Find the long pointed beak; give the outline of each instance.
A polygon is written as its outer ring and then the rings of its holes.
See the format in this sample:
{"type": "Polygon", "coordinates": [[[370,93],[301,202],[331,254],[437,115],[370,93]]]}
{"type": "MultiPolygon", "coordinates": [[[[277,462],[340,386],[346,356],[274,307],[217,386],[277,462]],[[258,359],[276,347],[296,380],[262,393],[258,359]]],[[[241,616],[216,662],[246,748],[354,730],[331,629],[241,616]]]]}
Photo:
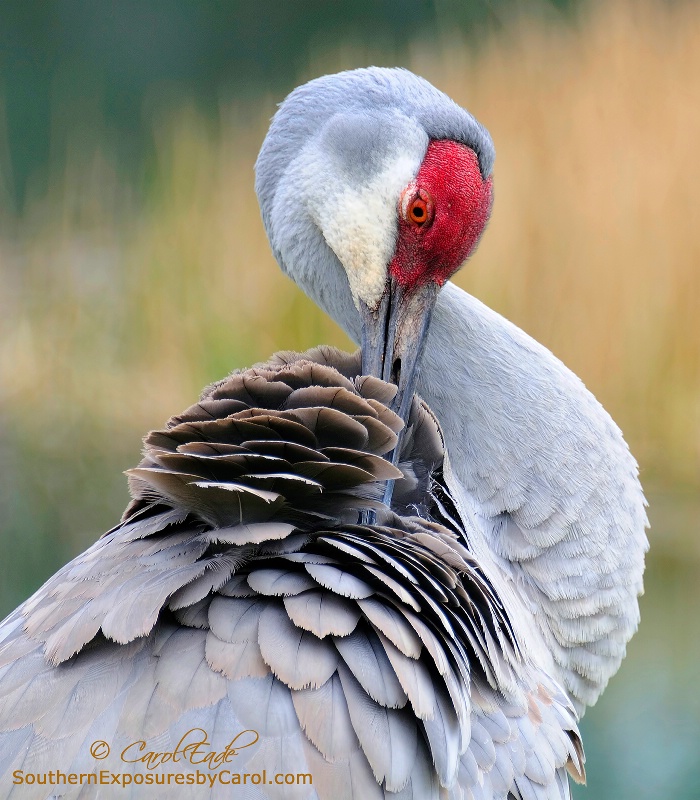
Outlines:
{"type": "MultiPolygon", "coordinates": [[[[370,374],[397,385],[398,391],[391,408],[404,420],[404,431],[408,419],[430,321],[440,287],[432,281],[418,287],[404,288],[391,277],[378,307],[373,310],[361,303],[362,323],[362,374],[370,374]]],[[[392,455],[392,463],[398,463],[402,437],[400,433],[398,443],[392,455]]],[[[391,480],[386,487],[385,502],[390,502],[393,485],[391,480]]]]}

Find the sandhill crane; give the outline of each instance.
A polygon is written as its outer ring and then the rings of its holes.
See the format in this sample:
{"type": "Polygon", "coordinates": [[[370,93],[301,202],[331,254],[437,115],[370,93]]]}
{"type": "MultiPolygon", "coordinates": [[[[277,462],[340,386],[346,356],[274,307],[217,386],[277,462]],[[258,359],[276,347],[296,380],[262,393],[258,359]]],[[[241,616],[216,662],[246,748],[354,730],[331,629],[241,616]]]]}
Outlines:
{"type": "Polygon", "coordinates": [[[0,625],[0,794],[6,798],[85,797],[368,798],[568,798],[568,774],[580,781],[585,773],[577,720],[617,669],[638,621],[646,521],[637,468],[617,427],[580,381],[543,347],[447,280],[474,249],[490,214],[493,149],[489,134],[474,118],[427,82],[404,70],[370,68],[319,78],[293,91],[276,113],[256,164],[256,187],[270,244],[283,270],[362,345],[355,357],[328,348],[283,355],[210,386],[197,404],[147,436],[143,461],[128,474],[133,499],[121,522],[52,578],[0,625]]]}

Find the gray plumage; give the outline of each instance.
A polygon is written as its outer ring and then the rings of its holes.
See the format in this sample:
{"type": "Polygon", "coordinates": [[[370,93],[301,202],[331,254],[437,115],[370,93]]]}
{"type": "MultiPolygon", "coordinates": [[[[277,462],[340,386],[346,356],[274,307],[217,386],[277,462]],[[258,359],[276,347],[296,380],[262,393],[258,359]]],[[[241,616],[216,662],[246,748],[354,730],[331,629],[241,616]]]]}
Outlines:
{"type": "MultiPolygon", "coordinates": [[[[512,611],[529,646],[571,695],[579,712],[596,701],[624,657],[626,644],[639,623],[638,596],[642,589],[647,520],[637,465],[615,423],[577,377],[538,342],[450,282],[439,292],[416,387],[440,422],[453,471],[453,499],[473,527],[472,544],[483,566],[505,589],[518,584],[512,611]]],[[[483,174],[491,173],[494,149],[487,131],[435,87],[405,71],[370,68],[319,79],[293,92],[278,111],[258,160],[256,186],[268,235],[279,263],[295,282],[357,341],[361,338],[361,319],[354,304],[344,267],[327,243],[312,214],[286,214],[299,178],[325,159],[324,122],[336,113],[385,123],[368,127],[375,167],[391,149],[417,149],[419,161],[430,139],[444,137],[465,143],[478,153],[483,174]]],[[[350,176],[359,171],[357,147],[339,145],[333,156],[350,176]]]]}
{"type": "MultiPolygon", "coordinates": [[[[580,381],[542,346],[450,284],[439,295],[418,387],[406,426],[390,407],[397,388],[361,372],[360,358],[327,348],[283,355],[212,385],[195,405],[146,438],[143,461],[128,474],[133,500],[119,525],[59,572],[0,625],[0,782],[10,798],[162,797],[153,787],[12,786],[14,771],[91,773],[104,767],[134,775],[143,767],[115,756],[133,741],[147,740],[149,749],[167,753],[193,728],[206,730],[211,748],[221,751],[238,732],[253,731],[227,767],[239,773],[311,773],[313,785],[177,786],[177,796],[267,798],[568,799],[568,774],[581,781],[584,758],[576,721],[586,704],[594,702],[618,666],[638,619],[646,521],[637,470],[618,429],[580,381]],[[95,761],[89,745],[99,739],[111,743],[112,761],[95,761]],[[382,502],[384,483],[398,478],[391,508],[382,502]],[[400,442],[396,465],[385,458],[400,442]]],[[[257,188],[270,241],[281,266],[357,339],[361,323],[343,267],[314,218],[315,175],[328,176],[329,161],[348,186],[360,186],[401,146],[422,157],[430,139],[449,138],[474,148],[484,177],[492,171],[493,149],[487,133],[470,115],[424,81],[402,70],[370,69],[321,79],[293,92],[274,119],[257,165],[257,188]],[[301,213],[285,214],[290,201],[301,213]]]]}
{"type": "MultiPolygon", "coordinates": [[[[325,349],[236,375],[214,387],[204,400],[149,437],[141,467],[129,472],[133,501],[122,523],[61,571],[4,623],[0,659],[0,742],[6,761],[3,781],[16,770],[94,771],[88,752],[92,739],[107,739],[116,751],[139,738],[158,741],[160,751],[172,750],[191,719],[223,736],[253,728],[261,737],[244,769],[322,773],[313,786],[270,796],[342,797],[347,774],[360,783],[373,780],[381,796],[438,797],[440,783],[460,798],[500,764],[496,783],[503,798],[513,786],[532,785],[533,796],[550,796],[557,769],[581,770],[575,714],[565,695],[519,649],[497,596],[466,546],[465,532],[419,516],[396,515],[375,499],[382,477],[399,472],[378,456],[392,428],[378,435],[379,414],[366,403],[385,391],[382,382],[356,378],[360,362],[325,349]],[[317,437],[334,442],[331,429],[318,423],[327,411],[338,408],[343,397],[339,431],[352,430],[351,446],[364,439],[364,451],[320,444],[317,437]],[[326,511],[319,519],[316,498],[291,480],[321,462],[326,511]],[[234,514],[224,513],[226,527],[211,527],[211,485],[233,498],[234,514]],[[527,745],[546,752],[514,764],[507,748],[526,726],[527,745]],[[269,474],[284,476],[284,485],[261,500],[258,483],[269,474]],[[380,509],[375,526],[356,525],[357,507],[380,509]],[[250,378],[260,378],[280,391],[249,394],[250,378]],[[362,453],[363,470],[347,473],[345,461],[357,463],[362,453]],[[554,705],[558,715],[545,731],[543,721],[554,705]],[[331,393],[312,384],[321,380],[337,386],[331,393]],[[355,425],[372,427],[373,435],[356,435],[355,425]],[[507,673],[508,690],[494,678],[507,673]],[[489,654],[497,650],[502,664],[493,663],[489,654]],[[465,773],[459,789],[454,785],[460,769],[465,773]],[[272,408],[260,407],[265,397],[272,398],[272,408]],[[327,363],[342,366],[345,377],[327,363]]],[[[425,407],[415,400],[405,447],[415,452],[417,438],[424,442],[426,481],[403,500],[431,502],[429,484],[443,467],[439,428],[425,407]]],[[[46,797],[45,788],[20,787],[7,796],[46,797]]],[[[65,797],[91,796],[75,789],[66,788],[65,797]]],[[[382,416],[393,425],[393,413],[382,407],[382,416]]]]}

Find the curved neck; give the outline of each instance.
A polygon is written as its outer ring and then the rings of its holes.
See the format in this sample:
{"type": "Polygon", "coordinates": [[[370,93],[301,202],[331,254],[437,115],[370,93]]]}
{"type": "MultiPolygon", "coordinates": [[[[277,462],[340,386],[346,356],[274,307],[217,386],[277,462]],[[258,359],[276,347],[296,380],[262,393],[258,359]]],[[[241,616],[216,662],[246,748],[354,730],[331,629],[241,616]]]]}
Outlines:
{"type": "MultiPolygon", "coordinates": [[[[637,626],[646,537],[645,501],[638,479],[638,469],[618,427],[582,382],[549,351],[510,322],[449,282],[441,293],[432,319],[417,388],[440,422],[456,484],[456,494],[476,527],[475,551],[502,574],[501,585],[517,586],[516,600],[538,628],[560,680],[576,701],[579,710],[595,701],[623,658],[626,644],[637,626]]],[[[354,308],[343,306],[339,323],[357,340],[360,325],[354,308]]]]}

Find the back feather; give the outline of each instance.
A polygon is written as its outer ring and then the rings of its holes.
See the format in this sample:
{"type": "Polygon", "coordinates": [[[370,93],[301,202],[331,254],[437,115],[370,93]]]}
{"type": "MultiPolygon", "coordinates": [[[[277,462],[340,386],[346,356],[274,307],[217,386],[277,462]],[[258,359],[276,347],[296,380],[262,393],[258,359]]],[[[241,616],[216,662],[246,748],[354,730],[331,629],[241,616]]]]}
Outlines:
{"type": "MultiPolygon", "coordinates": [[[[120,524],[60,571],[0,626],[0,787],[7,798],[157,797],[164,790],[138,784],[139,775],[163,776],[175,770],[197,775],[187,761],[148,769],[118,757],[132,742],[147,741],[147,751],[170,752],[197,728],[207,733],[210,748],[221,751],[235,738],[230,772],[267,775],[267,785],[238,787],[236,796],[255,798],[569,798],[566,770],[583,779],[583,756],[572,702],[518,639],[496,586],[476,559],[444,478],[442,437],[434,416],[420,400],[414,400],[398,470],[381,457],[395,446],[401,421],[387,406],[395,387],[359,374],[359,357],[323,347],[300,355],[287,353],[211,386],[196,404],[147,437],[143,461],[127,474],[133,499],[120,524]],[[130,787],[13,785],[13,775],[56,771],[88,775],[107,769],[130,775],[130,787]],[[400,478],[392,509],[382,504],[383,481],[400,478]],[[113,755],[101,762],[89,755],[92,741],[108,741],[113,755]],[[276,785],[272,775],[312,775],[301,783],[276,785]],[[367,509],[374,510],[375,524],[359,524],[367,509]]],[[[226,786],[178,786],[178,797],[228,797],[226,786]]]]}

